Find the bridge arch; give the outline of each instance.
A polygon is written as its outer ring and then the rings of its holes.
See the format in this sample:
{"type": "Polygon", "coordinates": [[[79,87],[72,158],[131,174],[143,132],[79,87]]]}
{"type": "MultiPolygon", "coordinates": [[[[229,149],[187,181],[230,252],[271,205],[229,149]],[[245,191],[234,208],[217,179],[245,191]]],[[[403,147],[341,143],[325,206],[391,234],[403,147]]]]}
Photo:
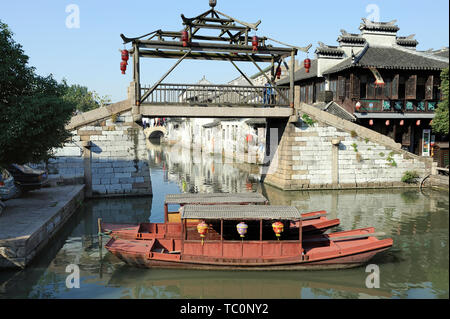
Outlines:
{"type": "Polygon", "coordinates": [[[144,133],[146,137],[147,140],[155,141],[159,141],[162,137],[167,136],[168,132],[166,128],[162,126],[158,126],[154,127],[144,128],[144,133]]]}

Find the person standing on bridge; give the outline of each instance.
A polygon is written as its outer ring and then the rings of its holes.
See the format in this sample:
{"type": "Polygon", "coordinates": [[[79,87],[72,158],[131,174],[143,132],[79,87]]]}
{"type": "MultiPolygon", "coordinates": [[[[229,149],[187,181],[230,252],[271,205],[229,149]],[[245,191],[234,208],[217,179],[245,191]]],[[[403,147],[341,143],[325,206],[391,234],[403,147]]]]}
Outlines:
{"type": "Polygon", "coordinates": [[[271,104],[272,102],[272,88],[271,84],[267,82],[265,85],[264,92],[264,104],[271,104]]]}

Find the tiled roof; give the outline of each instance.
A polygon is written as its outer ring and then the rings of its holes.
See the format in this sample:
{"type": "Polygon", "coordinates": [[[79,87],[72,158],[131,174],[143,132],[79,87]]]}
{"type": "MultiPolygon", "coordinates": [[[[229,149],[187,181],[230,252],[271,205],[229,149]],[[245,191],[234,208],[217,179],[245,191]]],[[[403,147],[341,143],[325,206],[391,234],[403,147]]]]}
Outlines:
{"type": "Polygon", "coordinates": [[[260,219],[283,220],[301,220],[301,215],[297,208],[292,206],[255,205],[186,205],[181,210],[181,219],[224,219],[241,220],[260,219]]]}
{"type": "Polygon", "coordinates": [[[363,44],[367,41],[359,34],[349,33],[344,30],[341,30],[342,35],[339,36],[337,40],[339,42],[349,43],[356,44],[363,44]]]}
{"type": "Polygon", "coordinates": [[[347,111],[337,103],[333,101],[327,103],[323,102],[315,103],[314,106],[317,107],[323,111],[325,111],[329,113],[337,116],[343,119],[350,121],[355,121],[356,117],[352,114],[347,111]]]}
{"type": "MultiPolygon", "coordinates": [[[[296,81],[317,77],[317,59],[313,59],[312,61],[311,59],[311,66],[308,74],[302,64],[301,68],[294,72],[294,82],[296,81]]],[[[284,85],[289,84],[289,78],[288,76],[283,78],[276,82],[277,85],[284,85]]]]}
{"type": "Polygon", "coordinates": [[[351,57],[345,59],[341,62],[333,67],[323,72],[325,74],[335,73],[351,67],[373,67],[385,69],[400,69],[423,70],[440,70],[449,66],[449,61],[442,58],[433,57],[432,55],[420,53],[412,50],[399,47],[367,47],[367,49],[362,51],[353,64],[351,57]]]}
{"type": "Polygon", "coordinates": [[[408,37],[399,37],[396,39],[396,43],[399,45],[406,46],[414,46],[414,47],[418,45],[418,41],[415,39],[408,37]]]}
{"type": "Polygon", "coordinates": [[[344,55],[344,51],[341,49],[337,47],[327,46],[321,46],[317,48],[315,52],[316,54],[329,55],[338,56],[342,56],[344,55]]]}
{"type": "Polygon", "coordinates": [[[446,58],[448,59],[449,57],[449,48],[445,48],[443,49],[431,52],[433,55],[446,58]]]}
{"type": "Polygon", "coordinates": [[[221,122],[218,120],[214,120],[214,121],[203,125],[204,128],[210,128],[215,127],[219,125],[220,125],[221,122]]]}
{"type": "Polygon", "coordinates": [[[396,32],[401,29],[396,25],[395,24],[396,20],[395,20],[388,22],[374,22],[363,18],[363,23],[360,24],[360,30],[364,30],[383,31],[396,32]]]}
{"type": "Polygon", "coordinates": [[[253,119],[246,120],[245,123],[249,125],[264,125],[266,124],[266,120],[263,118],[251,118],[253,119]]]}
{"type": "Polygon", "coordinates": [[[166,195],[165,202],[167,204],[215,204],[236,203],[234,204],[243,203],[264,203],[268,200],[262,195],[258,193],[254,192],[254,193],[249,192],[247,193],[192,193],[174,194],[170,194],[166,195]]]}

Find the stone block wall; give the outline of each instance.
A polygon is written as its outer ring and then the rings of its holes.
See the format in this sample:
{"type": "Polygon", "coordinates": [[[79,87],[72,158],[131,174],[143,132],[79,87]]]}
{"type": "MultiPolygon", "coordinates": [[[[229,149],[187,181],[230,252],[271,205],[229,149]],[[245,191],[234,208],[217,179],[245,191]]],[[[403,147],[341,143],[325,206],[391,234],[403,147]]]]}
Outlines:
{"type": "Polygon", "coordinates": [[[392,140],[385,136],[350,122],[343,120],[309,105],[302,105],[302,108],[297,108],[297,116],[293,117],[287,124],[281,140],[264,181],[269,184],[285,190],[313,189],[397,187],[410,186],[409,184],[401,183],[401,179],[405,171],[416,171],[422,178],[428,173],[431,167],[431,159],[420,157],[403,150],[392,140]],[[303,114],[307,114],[315,123],[309,125],[300,119],[303,114]]]}
{"type": "Polygon", "coordinates": [[[118,116],[115,122],[110,118],[83,126],[73,131],[72,142],[66,144],[63,148],[56,151],[56,159],[49,161],[49,170],[50,178],[59,180],[72,179],[91,179],[93,196],[130,195],[143,195],[152,193],[149,167],[147,162],[148,156],[146,148],[146,138],[141,127],[133,122],[130,110],[118,116]],[[82,146],[88,142],[92,143],[89,150],[82,146]]]}

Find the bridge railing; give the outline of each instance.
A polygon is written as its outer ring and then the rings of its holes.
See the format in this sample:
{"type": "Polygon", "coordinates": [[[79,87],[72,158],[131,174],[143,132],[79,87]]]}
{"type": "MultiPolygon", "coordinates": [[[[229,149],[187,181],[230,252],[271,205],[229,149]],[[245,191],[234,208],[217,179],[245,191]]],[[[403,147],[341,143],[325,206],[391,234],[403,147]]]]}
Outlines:
{"type": "MultiPolygon", "coordinates": [[[[285,100],[289,98],[289,88],[277,88],[262,86],[245,86],[223,85],[184,84],[183,84],[161,84],[142,102],[146,104],[203,105],[252,106],[266,107],[283,106],[289,106],[289,101],[285,100]]],[[[141,87],[141,97],[149,88],[147,87],[141,87]]]]}

